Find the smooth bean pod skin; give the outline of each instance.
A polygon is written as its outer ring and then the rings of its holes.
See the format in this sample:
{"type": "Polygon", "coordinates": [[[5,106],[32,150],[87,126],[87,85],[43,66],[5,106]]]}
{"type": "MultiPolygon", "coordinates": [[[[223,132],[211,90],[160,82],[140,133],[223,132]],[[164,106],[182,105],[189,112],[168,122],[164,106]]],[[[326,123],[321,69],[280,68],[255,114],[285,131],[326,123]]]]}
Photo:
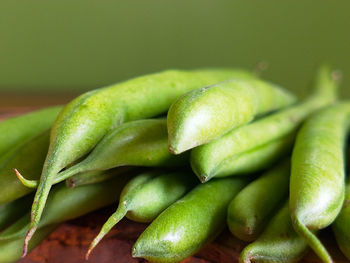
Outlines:
{"type": "Polygon", "coordinates": [[[54,124],[51,131],[49,151],[45,162],[37,191],[33,203],[30,229],[27,239],[31,237],[39,223],[42,212],[49,192],[55,177],[64,167],[88,153],[102,138],[106,133],[123,122],[155,116],[167,111],[173,101],[185,92],[201,87],[209,85],[235,77],[251,77],[250,73],[241,70],[227,69],[204,69],[202,70],[185,71],[171,70],[135,78],[125,82],[89,92],[78,97],[64,107],[54,124]]]}
{"type": "MultiPolygon", "coordinates": [[[[9,240],[0,241],[0,263],[11,263],[15,262],[20,259],[23,251],[24,236],[22,236],[17,238],[9,240]]],[[[30,251],[33,249],[42,241],[52,232],[60,225],[58,224],[52,224],[54,225],[49,225],[39,229],[38,230],[35,234],[31,240],[29,244],[28,251],[30,251]]]]}
{"type": "Polygon", "coordinates": [[[153,262],[177,262],[195,253],[206,244],[215,238],[224,229],[227,212],[227,207],[230,201],[245,185],[245,181],[238,178],[226,178],[224,179],[218,179],[198,186],[185,196],[173,204],[160,214],[140,236],[134,245],[132,252],[133,257],[141,257],[153,262]]]}
{"type": "Polygon", "coordinates": [[[33,195],[29,195],[27,196],[26,196],[8,203],[4,204],[0,206],[0,230],[4,229],[6,227],[15,221],[22,216],[27,213],[27,212],[30,208],[33,199],[33,195]]]}
{"type": "Polygon", "coordinates": [[[308,246],[304,239],[296,233],[292,225],[290,217],[288,204],[285,204],[272,219],[264,231],[258,239],[244,248],[240,256],[239,262],[242,263],[289,263],[296,262],[302,258],[307,251],[308,246]]]}
{"type": "Polygon", "coordinates": [[[349,207],[350,201],[350,181],[348,180],[346,187],[346,194],[342,209],[340,213],[337,217],[335,221],[332,225],[332,229],[334,233],[339,247],[345,256],[350,260],[350,205],[349,207]]]}
{"type": "MultiPolygon", "coordinates": [[[[219,138],[207,144],[197,147],[191,151],[191,165],[193,170],[202,182],[208,181],[214,176],[219,177],[230,176],[237,173],[236,165],[240,165],[236,160],[239,155],[253,150],[264,145],[270,144],[283,137],[289,136],[293,136],[300,125],[311,113],[334,102],[336,97],[337,85],[337,81],[333,78],[330,70],[326,67],[321,67],[316,77],[315,92],[304,102],[280,111],[246,125],[233,130],[219,138]]],[[[287,147],[279,152],[272,152],[270,158],[266,156],[270,161],[275,157],[282,156],[283,152],[289,149],[288,144],[287,147]]],[[[261,167],[255,166],[256,170],[264,168],[264,164],[262,161],[261,167]]],[[[250,162],[254,163],[254,158],[246,163],[250,162]]]]}
{"type": "Polygon", "coordinates": [[[109,231],[116,224],[125,216],[130,219],[137,222],[151,222],[164,210],[184,195],[195,186],[197,181],[191,172],[173,172],[165,171],[163,172],[155,171],[142,173],[131,180],[123,189],[119,201],[118,209],[108,220],[104,225],[98,235],[91,244],[87,254],[87,258],[92,250],[109,231]]]}
{"type": "Polygon", "coordinates": [[[231,130],[254,119],[258,115],[262,114],[290,105],[296,101],[295,96],[273,84],[256,79],[251,78],[242,80],[238,79],[227,81],[210,86],[194,90],[182,96],[171,105],[168,114],[169,151],[178,154],[195,147],[209,142],[221,136],[231,130]]]}
{"type": "MultiPolygon", "coordinates": [[[[62,181],[72,176],[82,172],[99,171],[107,170],[113,168],[123,166],[168,167],[186,166],[190,157],[186,154],[175,156],[168,151],[167,141],[168,141],[166,119],[147,119],[134,121],[122,124],[107,134],[88,156],[82,161],[65,170],[57,175],[53,181],[55,183],[62,181]]],[[[36,187],[38,183],[36,181],[32,181],[21,178],[22,182],[27,186],[36,187]]]]}
{"type": "Polygon", "coordinates": [[[0,122],[0,156],[4,155],[7,152],[20,145],[26,141],[49,129],[54,122],[62,108],[61,106],[56,106],[36,111],[26,114],[8,119],[4,121],[0,122]]]}
{"type": "Polygon", "coordinates": [[[0,188],[1,186],[0,204],[4,204],[17,199],[33,191],[33,190],[22,185],[22,184],[15,176],[13,169],[16,168],[21,170],[27,175],[29,179],[38,179],[47,153],[49,142],[49,132],[47,131],[26,142],[19,147],[15,148],[2,157],[0,161],[0,188]]]}
{"type": "Polygon", "coordinates": [[[276,167],[267,172],[244,188],[235,197],[231,202],[228,208],[227,224],[232,234],[244,241],[254,241],[261,234],[271,217],[284,201],[287,199],[288,195],[290,168],[289,161],[284,161],[276,167]]]}
{"type": "Polygon", "coordinates": [[[323,262],[332,262],[332,259],[320,241],[313,232],[326,227],[333,222],[341,210],[344,199],[344,191],[345,185],[344,172],[345,168],[344,163],[344,151],[347,134],[349,128],[350,112],[350,103],[339,103],[325,109],[310,117],[303,125],[298,133],[292,156],[291,174],[290,183],[290,208],[293,226],[298,233],[303,236],[315,253],[321,258],[323,262]]]}

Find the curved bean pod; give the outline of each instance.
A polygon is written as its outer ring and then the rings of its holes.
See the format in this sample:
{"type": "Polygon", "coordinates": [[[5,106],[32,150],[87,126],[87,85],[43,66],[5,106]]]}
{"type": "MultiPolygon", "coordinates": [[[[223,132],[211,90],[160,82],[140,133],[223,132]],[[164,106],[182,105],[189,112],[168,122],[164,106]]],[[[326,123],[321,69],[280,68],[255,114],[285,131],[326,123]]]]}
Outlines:
{"type": "Polygon", "coordinates": [[[20,181],[14,176],[13,168],[17,168],[26,173],[30,179],[38,179],[47,153],[49,142],[49,132],[47,131],[28,141],[4,155],[2,157],[0,161],[0,188],[1,186],[0,204],[4,204],[17,199],[33,191],[33,190],[22,185],[20,181]]]}
{"type": "MultiPolygon", "coordinates": [[[[169,153],[167,145],[167,128],[165,119],[148,119],[144,120],[139,120],[126,123],[119,126],[106,135],[88,156],[82,161],[65,170],[57,175],[53,181],[53,184],[64,180],[76,174],[84,172],[107,170],[113,168],[121,166],[144,166],[148,167],[161,166],[165,167],[180,166],[186,165],[189,159],[187,154],[176,156],[169,153]]],[[[37,181],[31,181],[19,176],[20,180],[27,186],[34,187],[38,185],[37,181]]]]}
{"type": "Polygon", "coordinates": [[[187,91],[219,82],[234,77],[250,77],[251,74],[241,70],[225,69],[202,69],[204,70],[185,71],[171,70],[132,79],[128,81],[85,93],[66,105],[59,115],[52,128],[49,149],[40,180],[40,184],[37,190],[32,207],[31,226],[27,237],[28,241],[38,225],[49,192],[55,177],[64,167],[88,153],[102,138],[106,133],[123,122],[156,116],[166,111],[175,99],[187,91]]]}
{"type": "Polygon", "coordinates": [[[198,186],[189,193],[162,212],[148,227],[140,236],[134,245],[132,252],[133,257],[141,257],[153,262],[177,262],[193,254],[206,244],[215,238],[224,229],[227,211],[227,207],[230,201],[242,188],[245,184],[244,180],[237,178],[227,178],[223,179],[218,179],[198,186]]]}
{"type": "MultiPolygon", "coordinates": [[[[273,114],[231,131],[219,138],[207,144],[198,147],[192,150],[191,155],[191,165],[193,170],[202,182],[209,181],[213,176],[221,177],[233,175],[236,169],[237,164],[236,159],[241,154],[255,149],[273,142],[278,139],[287,136],[293,136],[297,129],[307,116],[313,112],[335,101],[337,86],[337,82],[331,74],[330,70],[326,67],[321,67],[317,75],[314,94],[304,102],[273,114]]],[[[270,156],[270,160],[283,154],[289,148],[280,150],[282,152],[272,152],[272,156],[270,156]]],[[[265,166],[263,162],[260,170],[265,166]]],[[[254,163],[254,159],[250,161],[254,163]]]]}
{"type": "Polygon", "coordinates": [[[349,180],[346,186],[346,194],[342,209],[340,213],[332,225],[332,229],[334,233],[339,247],[345,256],[350,260],[350,205],[349,207],[350,201],[350,182],[349,180]]]}
{"type": "Polygon", "coordinates": [[[92,250],[112,228],[116,224],[125,216],[130,219],[137,222],[152,222],[161,212],[188,192],[196,183],[195,177],[190,172],[162,172],[154,171],[152,172],[142,173],[130,181],[124,188],[120,196],[118,209],[108,220],[104,225],[99,233],[92,242],[86,257],[87,259],[92,250]]]}
{"type": "Polygon", "coordinates": [[[289,105],[295,102],[296,98],[290,93],[273,84],[256,79],[247,79],[243,80],[235,79],[237,80],[227,81],[207,87],[197,89],[185,94],[173,103],[170,108],[168,114],[169,151],[178,154],[195,147],[209,142],[221,136],[231,130],[241,125],[249,122],[257,116],[289,105]]]}
{"type": "Polygon", "coordinates": [[[259,236],[275,211],[280,207],[281,203],[285,201],[288,195],[290,168],[289,161],[284,161],[279,165],[266,173],[251,183],[241,191],[237,195],[231,202],[228,209],[227,223],[231,233],[240,239],[246,241],[253,241],[259,236]]]}
{"type": "Polygon", "coordinates": [[[57,117],[62,108],[61,106],[56,106],[36,111],[26,114],[8,119],[4,121],[0,122],[0,156],[1,156],[12,149],[28,140],[49,129],[57,117]],[[35,127],[35,129],[32,128],[35,127]]]}
{"type": "Polygon", "coordinates": [[[247,246],[242,252],[240,256],[240,263],[290,263],[299,261],[307,251],[308,246],[304,239],[297,234],[293,228],[290,217],[288,204],[286,204],[271,220],[265,230],[257,240],[247,246]]]}
{"type": "Polygon", "coordinates": [[[315,253],[321,258],[323,262],[332,262],[332,259],[320,241],[313,232],[326,227],[332,223],[340,212],[344,199],[344,190],[345,186],[344,177],[344,152],[346,137],[349,128],[350,120],[350,103],[340,103],[327,108],[310,117],[303,125],[298,133],[292,156],[290,187],[290,208],[293,226],[298,233],[303,236],[315,253]]]}

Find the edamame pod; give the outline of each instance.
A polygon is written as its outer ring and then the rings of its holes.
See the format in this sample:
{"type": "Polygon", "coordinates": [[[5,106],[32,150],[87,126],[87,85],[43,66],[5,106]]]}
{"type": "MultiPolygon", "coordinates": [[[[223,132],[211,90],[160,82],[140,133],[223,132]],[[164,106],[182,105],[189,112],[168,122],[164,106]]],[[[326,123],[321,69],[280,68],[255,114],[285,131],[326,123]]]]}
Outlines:
{"type": "Polygon", "coordinates": [[[288,92],[273,84],[256,79],[234,79],[236,80],[227,81],[207,87],[197,89],[187,93],[174,102],[171,106],[168,113],[168,118],[169,150],[174,153],[178,154],[195,147],[209,142],[219,137],[233,129],[249,122],[259,115],[290,105],[296,101],[295,96],[288,92]]]}
{"type": "Polygon", "coordinates": [[[245,184],[245,180],[238,178],[227,178],[223,179],[218,179],[195,187],[192,191],[169,207],[156,218],[140,236],[134,245],[132,252],[133,257],[141,257],[153,262],[177,262],[193,254],[217,236],[225,226],[225,222],[227,213],[227,207],[230,201],[242,188],[245,184]]]}
{"type": "MultiPolygon", "coordinates": [[[[336,98],[337,82],[332,76],[328,67],[325,66],[320,68],[316,78],[315,89],[315,93],[308,99],[304,102],[273,114],[246,125],[233,130],[219,138],[207,144],[195,148],[191,153],[191,165],[193,170],[202,182],[209,181],[213,176],[220,177],[229,176],[233,175],[236,170],[236,165],[240,165],[236,160],[239,155],[253,150],[264,145],[271,143],[280,138],[287,136],[292,136],[305,118],[313,112],[333,102],[336,98]]],[[[281,152],[271,152],[272,156],[264,158],[274,159],[278,159],[286,149],[281,149],[281,152]]],[[[256,170],[264,168],[264,162],[261,167],[254,166],[256,170]]],[[[253,158],[250,162],[254,163],[253,158]]]]}
{"type": "MultiPolygon", "coordinates": [[[[122,188],[130,178],[130,174],[126,174],[101,183],[85,185],[71,189],[66,187],[64,182],[54,187],[50,193],[47,204],[43,213],[42,221],[40,221],[39,228],[49,225],[63,222],[75,218],[113,203],[117,200],[122,188]]],[[[30,214],[27,215],[26,225],[21,224],[23,230],[19,230],[18,227],[9,228],[0,234],[0,239],[13,238],[13,234],[17,239],[19,234],[25,236],[30,224],[30,214]]],[[[24,251],[24,256],[27,251],[28,240],[25,240],[24,251]]]]}
{"type": "Polygon", "coordinates": [[[251,183],[241,191],[237,195],[231,202],[228,208],[227,224],[230,230],[235,236],[244,241],[254,241],[262,232],[273,214],[287,198],[288,194],[290,167],[289,161],[286,160],[251,183]]]}
{"type": "Polygon", "coordinates": [[[29,195],[5,204],[1,205],[0,208],[0,230],[1,230],[11,224],[26,213],[30,208],[33,199],[33,195],[29,195]]]}
{"type": "Polygon", "coordinates": [[[348,182],[346,186],[346,194],[342,209],[340,213],[332,225],[332,229],[334,233],[339,247],[345,256],[350,260],[350,205],[349,207],[350,201],[350,182],[348,179],[348,182]]]}
{"type": "Polygon", "coordinates": [[[242,252],[240,256],[240,263],[289,263],[296,262],[301,259],[306,252],[308,247],[306,242],[297,234],[293,228],[290,217],[288,203],[272,218],[265,230],[257,240],[247,246],[242,252]]]}
{"type": "MultiPolygon", "coordinates": [[[[122,124],[106,135],[91,153],[82,161],[58,174],[52,183],[56,183],[62,181],[76,174],[84,172],[97,171],[105,170],[121,166],[161,166],[166,167],[187,165],[189,159],[187,154],[176,156],[169,153],[167,146],[167,128],[165,119],[147,119],[134,121],[122,124]]],[[[19,176],[20,179],[26,186],[37,187],[37,182],[24,179],[19,176]]]]}
{"type": "Polygon", "coordinates": [[[195,177],[189,172],[172,172],[166,171],[162,172],[156,171],[151,172],[142,173],[130,181],[124,188],[120,196],[118,209],[108,220],[104,225],[98,235],[91,244],[86,257],[87,259],[92,250],[109,231],[116,224],[125,216],[133,221],[142,222],[151,222],[165,209],[189,191],[196,183],[195,177]]]}
{"type": "Polygon", "coordinates": [[[26,142],[19,147],[15,148],[11,151],[7,152],[7,154],[3,155],[0,161],[0,185],[1,191],[0,200],[0,204],[4,204],[17,199],[33,191],[33,190],[22,185],[20,181],[14,176],[13,168],[17,168],[24,172],[31,179],[38,179],[47,153],[49,142],[49,132],[47,131],[26,142]]]}
{"type": "Polygon", "coordinates": [[[344,177],[344,151],[347,134],[349,128],[350,114],[350,103],[340,103],[327,108],[310,117],[303,125],[298,133],[293,151],[292,158],[290,185],[290,208],[293,226],[298,233],[305,238],[309,245],[320,258],[324,262],[332,262],[332,259],[320,241],[313,232],[326,227],[332,223],[340,212],[344,199],[344,190],[345,186],[344,177]]]}
{"type": "Polygon", "coordinates": [[[26,114],[8,119],[4,121],[0,122],[0,157],[2,155],[28,140],[49,129],[57,117],[58,114],[62,108],[61,106],[56,106],[36,111],[26,114]]]}
{"type": "Polygon", "coordinates": [[[30,229],[27,237],[28,241],[38,225],[49,192],[55,177],[64,167],[88,153],[102,138],[106,133],[123,122],[156,116],[167,111],[172,102],[185,92],[201,87],[210,85],[230,78],[239,77],[250,78],[252,74],[241,70],[227,69],[202,69],[204,70],[183,71],[171,70],[132,79],[128,81],[85,93],[66,105],[59,115],[52,128],[49,149],[33,204],[30,229]]]}
{"type": "MultiPolygon", "coordinates": [[[[15,239],[0,241],[0,263],[11,263],[15,262],[21,258],[21,255],[23,250],[24,236],[15,239]]],[[[54,224],[38,229],[38,230],[35,234],[31,240],[29,244],[28,251],[30,251],[33,249],[42,241],[52,232],[60,225],[58,224],[54,224]]]]}

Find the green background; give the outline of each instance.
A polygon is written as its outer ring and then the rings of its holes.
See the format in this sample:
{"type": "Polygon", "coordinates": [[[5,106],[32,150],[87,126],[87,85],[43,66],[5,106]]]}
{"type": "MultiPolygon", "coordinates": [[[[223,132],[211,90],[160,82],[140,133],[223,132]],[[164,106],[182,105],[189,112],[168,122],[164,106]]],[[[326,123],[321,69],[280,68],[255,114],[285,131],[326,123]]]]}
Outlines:
{"type": "Polygon", "coordinates": [[[88,90],[135,76],[168,68],[193,68],[207,66],[236,66],[252,68],[260,61],[268,61],[269,67],[264,76],[291,89],[302,92],[310,81],[316,66],[324,60],[343,71],[344,79],[341,93],[350,95],[350,0],[296,0],[292,1],[274,0],[247,0],[243,1],[225,0],[114,0],[62,0],[58,1],[38,0],[0,0],[0,91],[49,91],[72,92],[88,90]]]}

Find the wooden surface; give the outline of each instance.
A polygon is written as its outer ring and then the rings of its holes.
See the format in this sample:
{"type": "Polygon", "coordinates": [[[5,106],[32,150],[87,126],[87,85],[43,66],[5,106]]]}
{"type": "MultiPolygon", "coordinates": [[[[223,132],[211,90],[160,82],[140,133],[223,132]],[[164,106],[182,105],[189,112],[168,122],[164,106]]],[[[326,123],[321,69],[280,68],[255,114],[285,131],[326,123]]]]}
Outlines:
{"type": "MultiPolygon", "coordinates": [[[[19,261],[21,263],[42,263],[46,262],[59,263],[74,263],[85,262],[84,256],[90,243],[108,217],[114,210],[116,206],[97,211],[77,219],[64,223],[57,229],[25,258],[19,261]]],[[[96,248],[92,254],[88,262],[93,263],[101,263],[118,262],[122,263],[141,262],[147,262],[142,259],[135,259],[131,257],[131,247],[137,238],[147,225],[133,222],[129,220],[124,219],[114,228],[96,248]]],[[[233,237],[227,229],[212,243],[193,256],[181,262],[186,263],[221,263],[238,262],[238,257],[240,252],[246,244],[233,237]]],[[[336,243],[330,231],[325,230],[322,234],[322,238],[331,252],[335,262],[343,263],[348,262],[337,248],[336,243]]],[[[33,107],[32,103],[28,104],[9,106],[4,107],[0,100],[0,120],[27,111],[33,107]]],[[[301,262],[312,263],[320,262],[314,254],[310,251],[301,262]]],[[[47,105],[38,103],[33,108],[38,108],[47,105]]],[[[62,102],[67,101],[69,98],[62,98],[62,102]]]]}

